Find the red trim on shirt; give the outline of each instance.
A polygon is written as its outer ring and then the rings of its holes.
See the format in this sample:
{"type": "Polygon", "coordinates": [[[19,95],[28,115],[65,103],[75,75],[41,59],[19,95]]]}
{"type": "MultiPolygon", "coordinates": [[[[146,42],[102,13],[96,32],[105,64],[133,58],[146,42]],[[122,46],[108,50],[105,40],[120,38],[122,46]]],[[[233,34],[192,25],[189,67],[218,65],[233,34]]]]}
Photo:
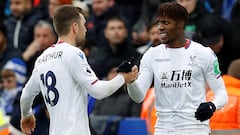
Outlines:
{"type": "MultiPolygon", "coordinates": [[[[187,49],[188,49],[191,43],[191,40],[189,39],[185,39],[187,40],[185,44],[184,43],[184,48],[187,49]]],[[[172,48],[168,46],[170,45],[166,45],[166,47],[165,45],[166,49],[168,48],[172,48]]]]}
{"type": "Polygon", "coordinates": [[[59,41],[55,44],[52,44],[51,47],[54,47],[59,44],[64,43],[64,41],[59,41]]]}
{"type": "Polygon", "coordinates": [[[64,41],[58,41],[57,44],[65,43],[64,42],[64,41]]]}
{"type": "Polygon", "coordinates": [[[184,46],[185,49],[188,49],[191,43],[191,40],[189,39],[188,38],[184,46]]]}
{"type": "Polygon", "coordinates": [[[94,81],[90,84],[93,85],[98,81],[98,79],[94,81]]]}
{"type": "Polygon", "coordinates": [[[218,79],[222,76],[220,75],[219,75],[215,78],[218,79]]]}

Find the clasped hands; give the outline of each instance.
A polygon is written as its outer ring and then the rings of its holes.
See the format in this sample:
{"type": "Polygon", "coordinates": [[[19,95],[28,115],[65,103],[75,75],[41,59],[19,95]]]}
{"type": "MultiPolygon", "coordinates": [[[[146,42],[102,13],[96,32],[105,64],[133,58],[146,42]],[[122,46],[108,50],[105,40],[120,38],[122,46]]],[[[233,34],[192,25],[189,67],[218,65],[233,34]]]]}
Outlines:
{"type": "Polygon", "coordinates": [[[135,64],[135,59],[133,57],[128,61],[126,60],[121,63],[117,68],[117,72],[123,75],[125,80],[125,83],[130,83],[136,80],[138,76],[138,69],[136,65],[135,64]]]}

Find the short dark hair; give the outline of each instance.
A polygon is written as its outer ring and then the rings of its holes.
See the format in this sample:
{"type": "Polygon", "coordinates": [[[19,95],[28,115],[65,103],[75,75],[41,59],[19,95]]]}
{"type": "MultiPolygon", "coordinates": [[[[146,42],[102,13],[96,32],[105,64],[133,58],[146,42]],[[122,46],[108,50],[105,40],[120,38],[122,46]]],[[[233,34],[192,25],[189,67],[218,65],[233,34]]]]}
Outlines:
{"type": "Polygon", "coordinates": [[[53,18],[53,22],[55,30],[59,37],[60,36],[65,35],[69,33],[70,27],[70,26],[73,22],[77,22],[77,24],[80,19],[80,15],[78,14],[83,14],[82,9],[78,7],[75,7],[71,5],[63,5],[59,7],[56,11],[53,18]]]}
{"type": "Polygon", "coordinates": [[[186,22],[188,19],[189,15],[187,11],[184,7],[179,4],[175,2],[164,2],[166,3],[161,3],[157,9],[156,11],[156,15],[155,16],[157,20],[159,16],[160,17],[166,17],[172,19],[176,21],[182,21],[186,22]]]}

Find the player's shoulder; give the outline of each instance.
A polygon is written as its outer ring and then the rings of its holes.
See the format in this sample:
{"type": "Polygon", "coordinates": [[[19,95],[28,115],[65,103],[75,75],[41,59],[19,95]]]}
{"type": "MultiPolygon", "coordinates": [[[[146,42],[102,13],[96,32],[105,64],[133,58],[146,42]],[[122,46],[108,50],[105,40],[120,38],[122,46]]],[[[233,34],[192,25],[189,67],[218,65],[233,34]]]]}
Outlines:
{"type": "Polygon", "coordinates": [[[192,43],[190,47],[189,46],[190,52],[190,54],[192,54],[200,58],[201,60],[202,58],[202,62],[205,62],[211,59],[217,59],[217,57],[213,50],[209,47],[206,47],[199,43],[192,41],[192,43]]]}
{"type": "Polygon", "coordinates": [[[80,49],[74,46],[64,42],[62,43],[55,44],[50,47],[49,47],[38,57],[37,62],[38,60],[41,64],[41,61],[44,61],[53,57],[61,56],[62,61],[63,60],[70,61],[68,60],[74,57],[80,57],[82,61],[83,59],[85,62],[86,58],[86,57],[83,51],[80,49]]]}
{"type": "Polygon", "coordinates": [[[63,43],[57,44],[52,47],[53,48],[48,48],[50,52],[55,51],[62,51],[64,53],[65,57],[68,57],[74,55],[74,54],[79,52],[83,53],[84,52],[80,49],[68,43],[64,42],[63,43]]]}
{"type": "Polygon", "coordinates": [[[65,57],[67,57],[67,59],[73,57],[80,57],[81,59],[81,60],[85,61],[86,59],[86,57],[83,51],[79,48],[74,46],[67,43],[64,43],[62,48],[60,49],[64,52],[62,53],[65,53],[65,57]]]}
{"type": "Polygon", "coordinates": [[[80,49],[68,43],[64,42],[63,43],[55,45],[56,46],[56,50],[57,49],[65,51],[74,51],[80,49]]]}
{"type": "Polygon", "coordinates": [[[189,48],[190,50],[200,53],[204,54],[207,53],[213,53],[212,49],[210,47],[206,47],[203,45],[197,42],[191,40],[191,44],[189,48]]]}
{"type": "Polygon", "coordinates": [[[142,59],[142,60],[147,61],[151,61],[152,58],[156,56],[158,56],[164,53],[161,52],[165,51],[163,50],[167,48],[166,47],[164,44],[160,44],[160,45],[152,47],[151,47],[143,54],[142,59]]]}
{"type": "Polygon", "coordinates": [[[153,53],[157,53],[162,52],[160,51],[166,49],[166,45],[165,44],[161,44],[156,46],[153,47],[153,46],[148,49],[144,54],[148,55],[153,53]]]}

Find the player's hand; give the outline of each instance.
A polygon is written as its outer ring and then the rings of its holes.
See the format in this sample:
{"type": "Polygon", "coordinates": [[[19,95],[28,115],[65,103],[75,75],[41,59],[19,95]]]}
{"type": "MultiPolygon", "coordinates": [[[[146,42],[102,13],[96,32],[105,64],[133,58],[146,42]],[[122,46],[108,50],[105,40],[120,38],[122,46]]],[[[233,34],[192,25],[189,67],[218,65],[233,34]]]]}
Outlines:
{"type": "Polygon", "coordinates": [[[213,112],[214,113],[216,109],[215,105],[211,102],[204,102],[203,104],[202,102],[195,113],[195,115],[196,119],[201,121],[201,122],[209,119],[213,116],[213,112]]]}
{"type": "Polygon", "coordinates": [[[129,61],[126,61],[126,60],[121,63],[117,68],[117,73],[122,72],[128,73],[132,71],[132,67],[134,66],[134,62],[135,60],[133,56],[129,61]]]}
{"type": "Polygon", "coordinates": [[[21,128],[22,132],[26,134],[27,135],[31,135],[35,128],[36,124],[36,120],[34,115],[30,115],[30,116],[22,118],[21,121],[21,128]]]}
{"type": "Polygon", "coordinates": [[[120,74],[122,74],[125,80],[125,83],[130,83],[136,80],[138,76],[138,67],[135,65],[134,65],[131,70],[132,71],[127,73],[123,72],[120,72],[120,74]]]}

